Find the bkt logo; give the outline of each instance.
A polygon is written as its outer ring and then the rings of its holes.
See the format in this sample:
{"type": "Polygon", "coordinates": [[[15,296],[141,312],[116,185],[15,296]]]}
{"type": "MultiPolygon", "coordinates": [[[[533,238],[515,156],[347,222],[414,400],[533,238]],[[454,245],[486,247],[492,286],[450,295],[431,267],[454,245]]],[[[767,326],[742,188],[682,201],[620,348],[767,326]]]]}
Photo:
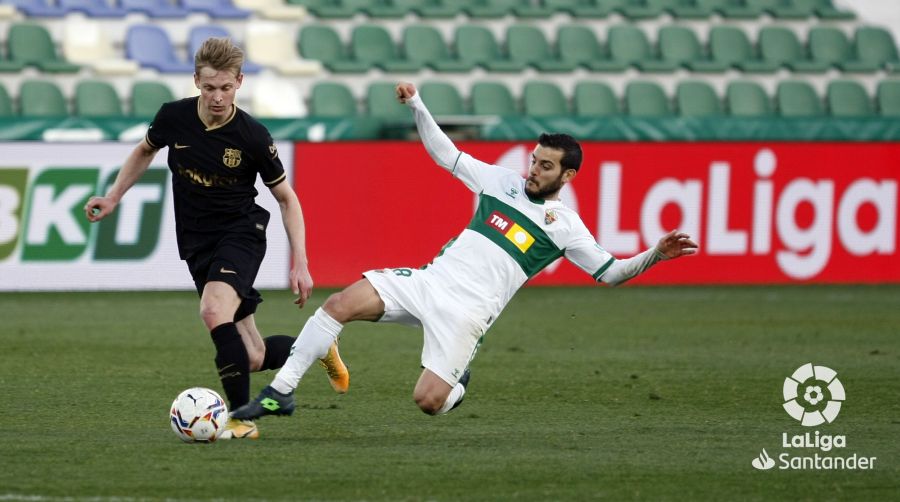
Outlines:
{"type": "Polygon", "coordinates": [[[63,261],[74,260],[82,256],[94,238],[93,260],[143,259],[153,252],[159,240],[168,175],[168,170],[163,168],[149,169],[120,203],[116,211],[98,224],[90,225],[83,213],[83,206],[92,195],[105,192],[115,179],[117,170],[101,181],[102,169],[85,167],[47,168],[39,171],[26,168],[0,167],[0,262],[10,259],[18,247],[22,261],[63,261]],[[36,173],[29,186],[29,172],[36,173]]]}

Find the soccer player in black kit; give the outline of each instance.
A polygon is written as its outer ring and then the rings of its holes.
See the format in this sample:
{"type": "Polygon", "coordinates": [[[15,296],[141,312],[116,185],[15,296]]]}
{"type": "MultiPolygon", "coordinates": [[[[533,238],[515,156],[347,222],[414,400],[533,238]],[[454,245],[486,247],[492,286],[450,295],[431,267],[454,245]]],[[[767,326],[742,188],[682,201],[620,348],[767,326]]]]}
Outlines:
{"type": "MultiPolygon", "coordinates": [[[[164,104],[157,113],[146,136],[126,160],[113,185],[105,196],[91,198],[84,207],[88,220],[95,223],[110,214],[124,195],[146,171],[160,148],[168,147],[168,164],[172,174],[177,241],[181,259],[186,261],[200,297],[200,315],[210,333],[216,350],[215,361],[223,388],[233,410],[249,401],[249,372],[280,368],[288,356],[295,337],[271,336],[263,339],[255,325],[254,314],[261,298],[253,284],[265,254],[269,213],[255,203],[255,181],[258,174],[278,202],[291,249],[290,288],[298,297],[294,302],[301,308],[310,296],[313,284],[307,265],[303,216],[298,198],[286,179],[285,172],[270,134],[262,124],[234,105],[235,95],[242,82],[243,52],[227,39],[212,38],[205,41],[195,56],[194,81],[201,95],[164,104]]],[[[321,361],[335,390],[345,393],[349,384],[349,375],[334,344],[321,361]]],[[[230,419],[220,439],[256,438],[260,435],[254,422],[230,419]]]]}

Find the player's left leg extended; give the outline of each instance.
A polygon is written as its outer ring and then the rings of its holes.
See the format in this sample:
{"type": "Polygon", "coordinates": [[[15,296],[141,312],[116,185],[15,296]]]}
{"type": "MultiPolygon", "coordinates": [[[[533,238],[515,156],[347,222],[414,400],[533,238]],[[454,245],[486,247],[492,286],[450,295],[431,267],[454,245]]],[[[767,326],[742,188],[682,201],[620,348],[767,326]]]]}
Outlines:
{"type": "Polygon", "coordinates": [[[470,373],[467,368],[457,383],[452,386],[429,369],[424,369],[416,385],[413,395],[415,402],[424,413],[431,415],[445,414],[461,404],[465,395],[470,373]]]}

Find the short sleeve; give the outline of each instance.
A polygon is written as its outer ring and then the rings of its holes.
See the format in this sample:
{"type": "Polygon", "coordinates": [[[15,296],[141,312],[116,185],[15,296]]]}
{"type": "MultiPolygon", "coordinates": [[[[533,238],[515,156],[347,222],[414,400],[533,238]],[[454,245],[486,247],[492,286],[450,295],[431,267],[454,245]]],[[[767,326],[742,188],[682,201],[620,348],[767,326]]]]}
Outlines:
{"type": "Polygon", "coordinates": [[[486,163],[475,158],[461,151],[455,164],[449,169],[453,176],[460,180],[472,191],[476,193],[480,193],[485,190],[485,187],[490,185],[492,180],[509,176],[514,172],[506,168],[486,163]]]}
{"type": "Polygon", "coordinates": [[[286,179],[285,171],[276,146],[268,131],[263,129],[259,135],[260,141],[258,145],[259,151],[256,156],[260,159],[259,172],[264,183],[267,187],[271,188],[278,184],[286,179]]]}
{"type": "Polygon", "coordinates": [[[582,270],[592,276],[595,281],[599,281],[603,274],[615,261],[615,257],[599,245],[584,225],[582,223],[579,228],[574,232],[573,237],[566,247],[565,252],[565,257],[582,270]]]}
{"type": "Polygon", "coordinates": [[[158,149],[165,147],[169,144],[168,137],[169,133],[168,118],[170,114],[169,110],[171,107],[167,104],[163,104],[157,112],[147,131],[145,138],[148,144],[152,147],[158,149]]]}

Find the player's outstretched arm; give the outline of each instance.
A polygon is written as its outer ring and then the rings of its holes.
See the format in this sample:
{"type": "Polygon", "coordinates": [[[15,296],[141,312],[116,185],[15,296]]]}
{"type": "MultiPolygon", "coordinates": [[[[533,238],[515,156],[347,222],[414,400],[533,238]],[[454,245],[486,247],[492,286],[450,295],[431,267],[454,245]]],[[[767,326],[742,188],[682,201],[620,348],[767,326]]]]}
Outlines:
{"type": "Polygon", "coordinates": [[[143,176],[158,151],[144,139],[139,143],[126,160],[118,174],[114,183],[106,195],[101,197],[97,196],[91,197],[85,205],[84,209],[87,219],[93,223],[101,220],[112,213],[125,193],[143,176]]]}
{"type": "Polygon", "coordinates": [[[674,230],[660,238],[656,246],[630,258],[615,261],[601,277],[602,281],[613,286],[619,285],[644,272],[659,261],[672,259],[697,253],[698,245],[685,233],[674,230]]]}
{"type": "Polygon", "coordinates": [[[452,171],[460,155],[460,151],[455,146],[448,136],[440,129],[419,95],[415,86],[411,83],[401,82],[396,87],[397,98],[401,103],[406,104],[412,109],[419,135],[428,153],[436,163],[448,170],[452,171]]]}
{"type": "Polygon", "coordinates": [[[270,189],[278,202],[282,217],[282,221],[289,240],[291,251],[291,269],[289,275],[289,284],[293,293],[297,296],[294,303],[302,308],[310,296],[313,288],[313,281],[309,271],[305,243],[305,225],[301,206],[296,194],[287,182],[281,182],[270,189]]]}

